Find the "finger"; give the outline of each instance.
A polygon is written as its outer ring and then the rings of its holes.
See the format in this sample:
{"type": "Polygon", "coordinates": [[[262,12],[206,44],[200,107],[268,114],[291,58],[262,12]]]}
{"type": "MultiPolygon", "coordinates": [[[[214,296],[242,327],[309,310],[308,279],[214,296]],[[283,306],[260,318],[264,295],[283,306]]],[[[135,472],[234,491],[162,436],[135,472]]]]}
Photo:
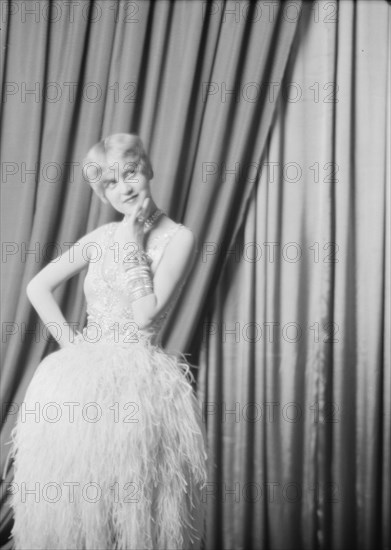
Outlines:
{"type": "Polygon", "coordinates": [[[139,204],[137,204],[134,209],[132,213],[132,217],[133,221],[138,219],[137,218],[139,217],[141,210],[141,205],[139,204]]]}
{"type": "Polygon", "coordinates": [[[144,223],[145,219],[145,215],[144,210],[140,204],[138,208],[137,207],[137,212],[136,219],[139,224],[144,223]]]}
{"type": "Polygon", "coordinates": [[[147,196],[143,199],[142,203],[142,207],[143,213],[144,218],[147,218],[150,207],[151,201],[151,197],[149,196],[147,196]]]}

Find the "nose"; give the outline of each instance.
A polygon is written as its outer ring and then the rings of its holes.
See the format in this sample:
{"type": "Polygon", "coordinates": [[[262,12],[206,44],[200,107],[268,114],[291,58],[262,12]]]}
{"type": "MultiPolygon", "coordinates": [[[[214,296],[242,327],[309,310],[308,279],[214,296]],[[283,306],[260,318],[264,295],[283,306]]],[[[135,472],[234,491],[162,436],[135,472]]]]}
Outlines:
{"type": "Polygon", "coordinates": [[[120,184],[120,189],[123,194],[129,194],[133,189],[132,182],[131,182],[125,178],[121,177],[119,182],[120,184]]]}

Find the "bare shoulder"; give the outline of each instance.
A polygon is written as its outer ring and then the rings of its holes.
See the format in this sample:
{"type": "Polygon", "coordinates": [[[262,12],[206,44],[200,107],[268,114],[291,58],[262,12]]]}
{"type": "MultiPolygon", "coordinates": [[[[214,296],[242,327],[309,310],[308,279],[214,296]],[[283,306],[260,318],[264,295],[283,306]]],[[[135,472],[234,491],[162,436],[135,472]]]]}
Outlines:
{"type": "Polygon", "coordinates": [[[156,275],[164,278],[174,284],[179,284],[179,282],[185,280],[193,265],[196,257],[196,239],[195,235],[191,229],[181,224],[174,223],[171,227],[166,229],[168,238],[168,242],[166,242],[161,260],[159,263],[154,280],[156,279],[156,275]]]}
{"type": "Polygon", "coordinates": [[[151,243],[169,238],[169,245],[173,242],[177,243],[179,242],[188,243],[195,240],[195,236],[192,230],[186,226],[173,220],[165,215],[157,225],[151,232],[148,238],[148,242],[151,243]]]}
{"type": "Polygon", "coordinates": [[[197,239],[195,233],[188,227],[181,224],[181,225],[178,231],[177,230],[178,237],[185,246],[193,250],[195,250],[197,245],[197,239]]]}
{"type": "Polygon", "coordinates": [[[196,249],[196,237],[193,231],[188,227],[165,216],[152,233],[148,240],[148,246],[160,245],[160,243],[165,243],[165,250],[164,257],[168,258],[172,261],[184,258],[184,261],[191,259],[196,249]]]}
{"type": "Polygon", "coordinates": [[[176,231],[173,227],[174,233],[168,244],[167,251],[172,259],[181,260],[185,262],[191,262],[195,255],[197,247],[197,240],[193,231],[188,227],[181,224],[176,224],[176,231]]]}
{"type": "Polygon", "coordinates": [[[174,241],[177,246],[179,243],[188,247],[195,247],[196,243],[196,235],[189,227],[184,225],[180,223],[173,222],[170,227],[169,231],[173,233],[173,237],[170,244],[174,241]]]}

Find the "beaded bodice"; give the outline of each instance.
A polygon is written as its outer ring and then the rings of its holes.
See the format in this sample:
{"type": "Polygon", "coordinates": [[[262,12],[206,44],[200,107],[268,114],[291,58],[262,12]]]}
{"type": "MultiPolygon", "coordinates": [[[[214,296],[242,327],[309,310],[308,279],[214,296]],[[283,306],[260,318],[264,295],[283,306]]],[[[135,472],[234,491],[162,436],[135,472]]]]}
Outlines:
{"type": "MultiPolygon", "coordinates": [[[[119,222],[112,222],[103,227],[99,243],[94,243],[97,251],[96,259],[90,261],[84,284],[84,290],[87,302],[87,325],[83,331],[83,338],[89,342],[108,341],[125,345],[141,341],[147,341],[157,345],[159,339],[159,335],[169,312],[178,297],[184,284],[180,285],[164,311],[147,327],[140,329],[135,321],[131,303],[127,294],[127,285],[126,276],[121,268],[120,261],[114,261],[108,269],[104,267],[106,254],[113,254],[114,259],[117,252],[114,241],[114,234],[119,222]]],[[[175,233],[183,226],[178,224],[164,234],[155,238],[148,243],[146,252],[152,261],[151,266],[152,275],[155,273],[162,257],[166,246],[175,233]]]]}

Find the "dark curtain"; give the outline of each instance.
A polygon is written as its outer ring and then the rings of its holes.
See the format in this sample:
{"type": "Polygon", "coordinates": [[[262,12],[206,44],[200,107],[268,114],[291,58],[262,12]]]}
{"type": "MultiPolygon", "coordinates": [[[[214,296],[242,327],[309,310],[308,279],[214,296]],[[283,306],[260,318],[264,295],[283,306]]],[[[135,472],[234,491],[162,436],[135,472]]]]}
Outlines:
{"type": "Polygon", "coordinates": [[[291,50],[270,132],[262,153],[260,181],[253,188],[245,221],[224,255],[225,263],[201,326],[197,346],[200,351],[199,399],[203,402],[212,464],[206,496],[208,505],[208,548],[335,549],[390,549],[391,494],[390,490],[391,382],[390,357],[390,59],[390,6],[382,2],[342,2],[317,5],[321,12],[313,11],[305,33],[302,19],[291,50]]]}
{"type": "MultiPolygon", "coordinates": [[[[154,165],[153,193],[156,201],[172,218],[189,226],[198,236],[198,260],[165,332],[165,346],[190,353],[199,367],[198,394],[204,408],[211,457],[208,502],[207,548],[367,548],[390,544],[386,520],[390,511],[390,493],[386,467],[390,454],[390,364],[385,339],[389,322],[385,307],[389,291],[385,258],[389,191],[386,150],[390,143],[385,113],[389,112],[389,7],[386,2],[299,3],[175,1],[103,2],[82,0],[71,9],[66,2],[3,2],[2,205],[3,274],[2,295],[2,468],[9,434],[28,384],[41,358],[54,348],[25,297],[25,285],[39,269],[87,231],[115,218],[115,213],[102,205],[81,178],[80,160],[91,145],[112,132],[136,132],[142,137],[154,165]],[[253,421],[253,415],[267,409],[280,416],[277,422],[253,421]],[[281,329],[271,342],[257,332],[266,326],[281,329]],[[263,262],[251,261],[252,250],[249,241],[261,246],[263,262]],[[290,261],[299,248],[306,252],[298,262],[290,261]],[[295,164],[302,168],[301,180],[294,181],[295,164]],[[339,85],[338,103],[332,99],[335,83],[339,85]],[[339,263],[330,261],[338,243],[339,263]],[[290,422],[293,413],[304,412],[298,422],[290,422]],[[274,263],[263,258],[277,250],[274,263]],[[293,331],[299,327],[303,334],[300,341],[293,331]],[[235,251],[244,246],[249,257],[235,251]],[[338,183],[332,169],[339,165],[338,183]],[[332,342],[336,328],[342,337],[332,342]],[[338,493],[338,505],[329,499],[338,493]],[[292,101],[301,88],[302,98],[292,101]]],[[[83,272],[55,292],[67,320],[84,323],[83,272]]],[[[4,541],[8,535],[12,519],[4,489],[12,479],[11,467],[3,484],[1,527],[4,541]]]]}

